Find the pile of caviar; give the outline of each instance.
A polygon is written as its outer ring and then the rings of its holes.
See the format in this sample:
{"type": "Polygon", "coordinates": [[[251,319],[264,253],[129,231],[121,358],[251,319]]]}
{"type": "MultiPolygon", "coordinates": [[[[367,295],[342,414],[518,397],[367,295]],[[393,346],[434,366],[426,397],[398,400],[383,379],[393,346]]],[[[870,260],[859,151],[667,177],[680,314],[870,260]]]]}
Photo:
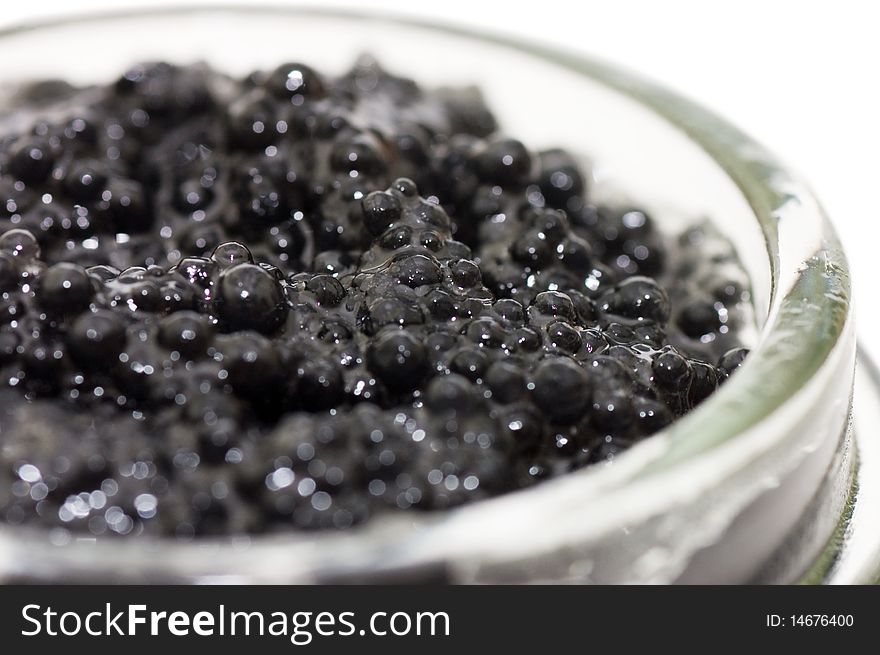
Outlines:
{"type": "Polygon", "coordinates": [[[203,65],[142,64],[107,86],[79,87],[51,80],[17,89],[0,118],[0,521],[91,535],[168,535],[182,538],[352,526],[385,511],[442,509],[516,490],[614,456],[697,406],[738,367],[746,353],[738,337],[749,292],[731,249],[698,226],[675,238],[660,233],[645,210],[594,205],[579,160],[561,149],[536,152],[501,132],[476,89],[424,89],[364,58],[348,73],[334,78],[293,62],[237,80],[203,65]]]}

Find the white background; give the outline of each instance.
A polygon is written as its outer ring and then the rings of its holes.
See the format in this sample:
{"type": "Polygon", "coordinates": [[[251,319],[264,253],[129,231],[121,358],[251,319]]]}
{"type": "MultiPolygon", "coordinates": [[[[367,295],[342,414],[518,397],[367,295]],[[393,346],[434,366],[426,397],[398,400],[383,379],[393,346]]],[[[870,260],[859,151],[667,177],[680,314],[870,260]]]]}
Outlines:
{"type": "MultiPolygon", "coordinates": [[[[880,333],[873,327],[880,322],[880,300],[873,266],[880,265],[880,49],[880,10],[873,0],[845,0],[827,1],[741,0],[737,2],[620,0],[545,0],[519,1],[439,0],[430,1],[375,0],[361,3],[326,1],[320,5],[381,10],[516,34],[610,59],[662,81],[719,112],[764,143],[809,179],[841,233],[853,267],[862,342],[880,342],[880,333]]],[[[130,3],[82,0],[76,3],[49,0],[27,3],[4,3],[0,25],[49,16],[96,9],[143,5],[174,5],[182,3],[162,1],[130,3]]],[[[880,343],[873,343],[872,352],[880,357],[880,343]]]]}

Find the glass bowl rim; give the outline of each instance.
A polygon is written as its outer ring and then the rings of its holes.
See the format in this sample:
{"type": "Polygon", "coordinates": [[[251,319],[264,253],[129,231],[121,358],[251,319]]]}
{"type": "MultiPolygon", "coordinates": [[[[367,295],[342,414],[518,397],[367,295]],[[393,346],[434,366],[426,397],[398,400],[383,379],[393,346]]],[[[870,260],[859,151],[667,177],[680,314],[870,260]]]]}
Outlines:
{"type": "MultiPolygon", "coordinates": [[[[619,459],[634,464],[612,481],[614,488],[686,464],[752,428],[782,407],[824,366],[843,337],[853,329],[848,266],[835,231],[807,186],[769,153],[734,126],[681,95],[611,63],[536,42],[475,29],[377,12],[308,6],[250,5],[222,3],[82,12],[0,28],[0,40],[61,27],[87,27],[94,22],[117,21],[135,23],[140,19],[200,14],[299,15],[344,20],[362,20],[411,27],[519,51],[588,78],[641,104],[681,131],[708,154],[743,193],[765,236],[771,273],[771,313],[758,342],[741,370],[701,406],[619,459]],[[810,214],[820,249],[790,272],[795,281],[790,288],[780,288],[781,262],[778,226],[781,211],[810,214]],[[630,453],[641,448],[645,455],[637,463],[630,453]]],[[[296,533],[280,536],[251,536],[246,542],[251,548],[244,549],[226,539],[208,539],[183,542],[171,539],[136,539],[94,543],[83,549],[74,541],[66,548],[45,549],[45,532],[0,525],[0,553],[13,546],[16,553],[35,551],[87,568],[96,566],[96,548],[120,565],[131,566],[137,553],[146,554],[141,567],[148,571],[157,558],[176,557],[193,565],[200,562],[207,547],[216,559],[204,569],[206,575],[249,574],[244,559],[255,565],[260,555],[296,545],[300,548],[339,541],[342,553],[361,546],[386,559],[367,559],[376,570],[407,560],[396,544],[409,537],[420,541],[455,514],[461,525],[479,525],[480,518],[499,504],[535,491],[531,488],[447,512],[419,516],[417,520],[390,515],[374,518],[364,527],[338,533],[296,533]],[[241,558],[245,550],[256,551],[257,557],[241,558]]],[[[590,468],[564,476],[586,480],[602,473],[590,468]]],[[[166,560],[164,564],[180,577],[201,578],[166,560]]],[[[322,569],[321,547],[312,548],[313,569],[322,569]]],[[[539,485],[550,496],[555,480],[539,485]]],[[[0,575],[11,565],[0,563],[0,575]]]]}

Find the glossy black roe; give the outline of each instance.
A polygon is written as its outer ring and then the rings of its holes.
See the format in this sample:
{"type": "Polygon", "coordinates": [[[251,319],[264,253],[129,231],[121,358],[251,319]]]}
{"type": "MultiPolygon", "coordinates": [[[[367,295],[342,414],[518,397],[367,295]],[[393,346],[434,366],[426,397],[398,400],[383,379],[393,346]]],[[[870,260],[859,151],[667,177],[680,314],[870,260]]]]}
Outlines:
{"type": "Polygon", "coordinates": [[[671,240],[643,208],[597,206],[591,197],[591,177],[577,156],[556,147],[538,152],[501,130],[477,88],[426,89],[363,58],[348,73],[333,77],[295,60],[237,79],[200,65],[137,64],[109,86],[43,85],[41,95],[8,93],[9,112],[16,113],[0,143],[0,520],[98,538],[149,535],[184,539],[289,530],[344,529],[388,511],[445,509],[521,488],[592,463],[605,463],[701,403],[748,359],[739,337],[749,287],[729,248],[700,225],[671,240]]]}
{"type": "Polygon", "coordinates": [[[49,312],[58,312],[64,314],[79,313],[87,308],[94,293],[93,284],[85,269],[77,265],[61,262],[46,269],[41,276],[37,296],[41,305],[49,312]]]}
{"type": "Polygon", "coordinates": [[[217,302],[219,313],[227,329],[231,331],[253,329],[267,334],[271,333],[282,323],[288,312],[288,308],[279,281],[266,269],[254,264],[243,262],[232,266],[222,272],[219,281],[219,289],[217,302]]]}

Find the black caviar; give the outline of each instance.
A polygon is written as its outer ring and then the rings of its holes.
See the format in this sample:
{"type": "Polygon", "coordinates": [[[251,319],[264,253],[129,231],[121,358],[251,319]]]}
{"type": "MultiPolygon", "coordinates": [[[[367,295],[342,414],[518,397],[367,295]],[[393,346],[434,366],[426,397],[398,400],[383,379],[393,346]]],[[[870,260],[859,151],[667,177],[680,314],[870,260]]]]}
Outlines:
{"type": "Polygon", "coordinates": [[[595,206],[587,179],[575,156],[558,149],[537,152],[502,134],[478,92],[471,88],[426,90],[363,59],[348,74],[331,78],[297,62],[235,80],[203,65],[144,64],[133,67],[111,85],[82,88],[47,81],[19,90],[0,123],[0,520],[102,535],[224,535],[298,528],[347,528],[385,510],[441,509],[519,489],[595,462],[605,462],[699,404],[740,365],[746,353],[738,340],[749,290],[730,250],[700,226],[670,239],[639,208],[595,206]]]}

